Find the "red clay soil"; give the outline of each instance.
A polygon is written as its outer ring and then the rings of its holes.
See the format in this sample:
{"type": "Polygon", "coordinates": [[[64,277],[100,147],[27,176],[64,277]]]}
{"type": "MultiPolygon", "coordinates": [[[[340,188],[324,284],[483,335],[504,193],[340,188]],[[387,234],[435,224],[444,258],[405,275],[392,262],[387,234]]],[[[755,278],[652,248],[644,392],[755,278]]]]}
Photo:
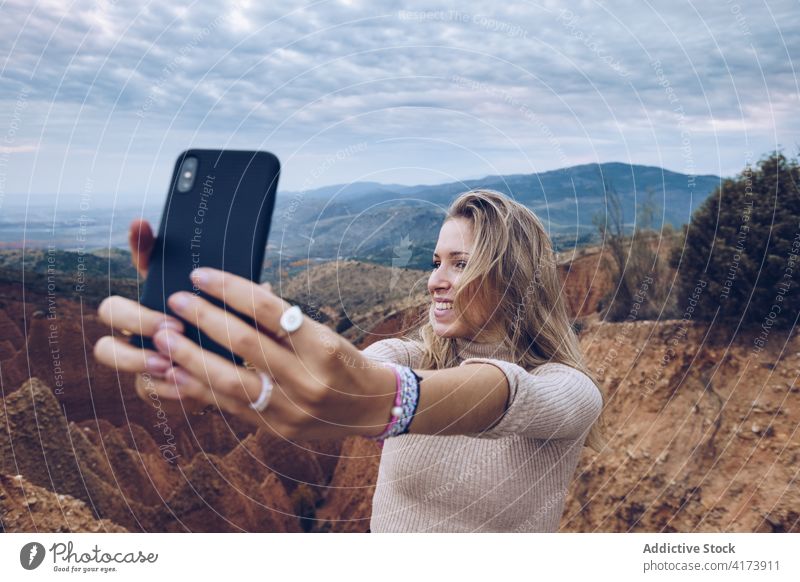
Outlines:
{"type": "Polygon", "coordinates": [[[71,533],[103,533],[126,532],[127,530],[108,520],[98,520],[84,502],[67,495],[53,493],[47,489],[34,485],[20,475],[13,476],[0,475],[0,514],[5,524],[13,524],[14,528],[7,531],[46,533],[44,532],[71,533]]]}
{"type": "Polygon", "coordinates": [[[581,464],[572,487],[561,525],[562,531],[711,532],[800,532],[800,488],[798,484],[798,462],[800,458],[800,337],[773,331],[766,351],[753,352],[755,333],[740,333],[733,342],[708,334],[701,324],[684,328],[679,321],[593,324],[580,337],[590,366],[605,390],[611,447],[598,454],[585,447],[581,464]]]}
{"type": "Polygon", "coordinates": [[[574,317],[583,317],[596,313],[601,302],[604,298],[613,288],[614,283],[609,270],[610,260],[609,253],[599,250],[580,256],[570,262],[558,266],[558,271],[562,281],[564,295],[569,313],[574,317]]]}

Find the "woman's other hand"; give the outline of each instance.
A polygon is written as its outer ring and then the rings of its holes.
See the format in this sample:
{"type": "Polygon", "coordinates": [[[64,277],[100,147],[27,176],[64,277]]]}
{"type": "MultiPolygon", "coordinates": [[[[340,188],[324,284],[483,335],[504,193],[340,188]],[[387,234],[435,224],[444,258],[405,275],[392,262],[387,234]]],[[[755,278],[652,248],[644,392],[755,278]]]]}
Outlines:
{"type": "Polygon", "coordinates": [[[132,259],[133,264],[141,277],[146,278],[149,264],[149,259],[155,240],[151,226],[146,220],[140,219],[132,221],[129,231],[129,245],[131,249],[132,259]]]}

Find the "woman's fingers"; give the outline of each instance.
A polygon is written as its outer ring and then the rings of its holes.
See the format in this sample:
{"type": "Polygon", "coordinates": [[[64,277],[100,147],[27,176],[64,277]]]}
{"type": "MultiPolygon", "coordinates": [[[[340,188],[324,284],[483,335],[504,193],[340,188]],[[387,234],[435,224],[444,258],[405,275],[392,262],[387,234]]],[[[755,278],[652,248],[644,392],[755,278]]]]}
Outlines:
{"type": "Polygon", "coordinates": [[[142,277],[146,277],[149,265],[149,259],[155,240],[152,229],[147,221],[139,219],[132,221],[129,233],[129,244],[132,254],[132,260],[135,267],[142,277]]]}
{"type": "Polygon", "coordinates": [[[98,308],[98,314],[103,322],[115,329],[143,336],[152,336],[160,326],[167,326],[180,331],[184,329],[182,322],[176,318],[170,316],[162,312],[149,309],[137,302],[120,296],[110,296],[103,300],[98,308]]]}
{"type": "Polygon", "coordinates": [[[160,406],[166,410],[175,411],[179,405],[184,412],[195,413],[200,412],[210,404],[260,428],[275,436],[285,437],[288,431],[283,425],[272,419],[266,417],[266,413],[259,413],[240,401],[220,394],[181,368],[172,368],[163,379],[140,373],[136,379],[136,391],[140,398],[153,400],[164,399],[160,406]]]}
{"type": "Polygon", "coordinates": [[[285,423],[275,418],[272,413],[275,409],[274,405],[260,413],[251,408],[251,404],[257,401],[261,393],[262,380],[258,374],[247,369],[236,365],[214,353],[206,351],[184,336],[171,330],[165,329],[159,331],[153,338],[156,345],[163,354],[169,354],[175,366],[165,374],[165,379],[171,383],[169,391],[165,391],[164,397],[188,398],[216,406],[230,412],[255,425],[264,427],[273,434],[285,436],[288,431],[285,423]]]}
{"type": "MultiPolygon", "coordinates": [[[[195,415],[207,408],[209,404],[243,417],[249,416],[236,413],[236,404],[225,399],[213,398],[213,395],[206,386],[204,390],[187,390],[177,384],[174,376],[171,371],[176,370],[185,373],[185,371],[173,368],[163,377],[154,376],[147,373],[137,374],[136,381],[136,392],[141,399],[152,402],[154,406],[163,409],[165,413],[172,415],[195,415]]],[[[255,418],[243,418],[247,420],[255,421],[255,418]]]]}
{"type": "Polygon", "coordinates": [[[171,362],[161,354],[155,351],[135,347],[117,338],[109,336],[104,336],[97,341],[93,350],[94,356],[97,361],[105,365],[124,372],[148,372],[154,375],[162,375],[171,368],[171,362]]]}
{"type": "Polygon", "coordinates": [[[180,367],[172,367],[166,373],[164,379],[169,386],[169,393],[164,396],[168,398],[190,399],[207,404],[211,404],[238,416],[250,416],[250,420],[255,420],[256,412],[249,407],[249,403],[235,397],[227,395],[218,390],[211,388],[199,378],[193,376],[180,367]]]}
{"type": "Polygon", "coordinates": [[[295,366],[297,361],[295,354],[238,317],[191,293],[179,292],[169,297],[168,303],[175,313],[204,332],[212,339],[261,369],[266,370],[278,380],[285,378],[289,366],[295,366]]]}
{"type": "Polygon", "coordinates": [[[256,401],[261,391],[261,379],[257,374],[241,366],[237,366],[230,361],[217,354],[203,349],[197,344],[176,331],[164,328],[160,330],[152,337],[159,352],[186,371],[191,370],[192,376],[221,395],[235,399],[247,405],[256,401]]]}
{"type": "Polygon", "coordinates": [[[325,326],[316,322],[301,313],[302,323],[297,330],[289,334],[281,327],[280,321],[282,314],[292,306],[273,293],[267,285],[257,285],[248,279],[220,270],[205,267],[192,271],[192,280],[199,289],[221,300],[228,306],[256,321],[261,328],[282,345],[299,354],[306,350],[315,352],[322,345],[329,353],[333,353],[337,344],[337,334],[325,326]]]}

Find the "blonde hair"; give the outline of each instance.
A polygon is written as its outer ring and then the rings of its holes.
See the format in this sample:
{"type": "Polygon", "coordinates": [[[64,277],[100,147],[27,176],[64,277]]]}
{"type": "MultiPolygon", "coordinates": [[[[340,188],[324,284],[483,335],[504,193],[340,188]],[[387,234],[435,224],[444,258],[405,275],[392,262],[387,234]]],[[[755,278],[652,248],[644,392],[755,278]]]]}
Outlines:
{"type": "MultiPolygon", "coordinates": [[[[514,355],[516,363],[528,370],[548,362],[562,363],[582,371],[602,390],[584,362],[577,335],[572,327],[561,292],[561,286],[551,242],[539,218],[527,207],[496,191],[477,188],[461,194],[450,205],[445,220],[464,218],[471,222],[474,245],[454,293],[454,307],[471,329],[476,330],[484,326],[486,322],[476,321],[476,306],[494,306],[489,321],[492,328],[505,330],[504,342],[514,355]]],[[[455,366],[457,354],[455,338],[436,336],[428,315],[412,334],[423,344],[424,352],[420,366],[426,369],[440,369],[455,366]]],[[[598,452],[607,444],[603,412],[587,434],[585,444],[598,452]]]]}

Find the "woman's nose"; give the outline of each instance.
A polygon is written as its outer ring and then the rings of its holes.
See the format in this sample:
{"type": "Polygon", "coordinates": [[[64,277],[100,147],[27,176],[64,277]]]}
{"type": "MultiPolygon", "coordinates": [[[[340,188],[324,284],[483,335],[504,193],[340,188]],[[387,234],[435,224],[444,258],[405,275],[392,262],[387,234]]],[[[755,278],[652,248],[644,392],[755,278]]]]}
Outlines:
{"type": "Polygon", "coordinates": [[[444,289],[449,288],[451,284],[446,275],[442,274],[441,269],[433,272],[430,277],[428,287],[429,287],[429,291],[433,292],[439,289],[444,289]]]}

